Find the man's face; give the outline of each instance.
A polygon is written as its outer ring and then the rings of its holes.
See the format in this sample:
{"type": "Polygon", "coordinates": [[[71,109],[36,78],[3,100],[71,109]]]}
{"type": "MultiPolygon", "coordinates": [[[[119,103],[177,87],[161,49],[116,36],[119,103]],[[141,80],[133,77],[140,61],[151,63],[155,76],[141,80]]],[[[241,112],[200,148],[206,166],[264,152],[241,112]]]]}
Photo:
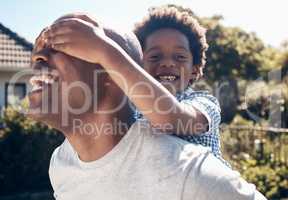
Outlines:
{"type": "Polygon", "coordinates": [[[101,95],[101,90],[97,90],[102,86],[100,84],[105,82],[107,75],[103,70],[101,66],[86,62],[60,52],[54,50],[46,44],[41,34],[36,40],[34,49],[32,55],[32,67],[35,71],[35,75],[31,78],[32,90],[28,95],[30,104],[31,117],[47,123],[51,125],[60,121],[63,109],[75,110],[80,114],[84,104],[86,107],[82,111],[87,112],[87,102],[91,105],[96,102],[91,102],[97,100],[98,100],[101,95]],[[94,92],[96,92],[97,99],[96,100],[94,92]]]}

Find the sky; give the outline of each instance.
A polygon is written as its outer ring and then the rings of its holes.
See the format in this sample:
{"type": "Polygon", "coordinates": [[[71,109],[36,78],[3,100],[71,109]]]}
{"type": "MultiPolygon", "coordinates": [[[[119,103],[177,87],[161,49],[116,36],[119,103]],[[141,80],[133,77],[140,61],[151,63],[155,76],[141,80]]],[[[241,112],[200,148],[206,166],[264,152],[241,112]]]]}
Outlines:
{"type": "Polygon", "coordinates": [[[250,32],[254,32],[267,44],[277,47],[285,40],[288,40],[288,0],[221,0],[176,0],[172,1],[164,0],[83,0],[20,0],[0,0],[0,23],[14,31],[31,42],[33,42],[42,29],[50,24],[56,19],[64,14],[77,11],[91,13],[104,23],[123,29],[132,29],[135,23],[140,21],[147,13],[147,9],[152,6],[156,6],[171,3],[189,7],[194,12],[201,17],[210,17],[214,15],[221,15],[224,17],[223,24],[227,26],[235,26],[240,27],[246,31],[250,32]]]}

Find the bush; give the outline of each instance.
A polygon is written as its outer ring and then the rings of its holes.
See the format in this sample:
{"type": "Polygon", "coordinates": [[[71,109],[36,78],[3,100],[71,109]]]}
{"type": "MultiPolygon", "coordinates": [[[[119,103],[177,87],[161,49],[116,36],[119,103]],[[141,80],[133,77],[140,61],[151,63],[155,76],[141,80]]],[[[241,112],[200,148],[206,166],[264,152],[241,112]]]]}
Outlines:
{"type": "Polygon", "coordinates": [[[240,161],[241,165],[240,171],[245,179],[249,182],[251,182],[255,184],[258,190],[260,190],[266,197],[270,199],[274,199],[287,198],[288,196],[288,167],[284,163],[278,162],[271,162],[261,163],[254,159],[249,159],[240,161]]]}
{"type": "Polygon", "coordinates": [[[4,116],[0,118],[0,124],[2,124],[2,128],[0,128],[0,195],[11,194],[21,192],[45,190],[51,189],[48,174],[49,163],[52,152],[63,140],[63,136],[56,131],[44,125],[26,118],[11,108],[7,108],[4,112],[4,116]]]}
{"type": "MultiPolygon", "coordinates": [[[[260,132],[248,129],[231,129],[223,127],[222,136],[222,144],[224,151],[224,156],[233,166],[236,169],[240,172],[244,179],[256,185],[256,188],[264,194],[268,199],[273,199],[288,198],[288,178],[287,147],[288,135],[281,133],[260,132]],[[261,149],[258,142],[262,141],[262,145],[261,149]],[[285,160],[285,155],[286,157],[286,163],[285,160]]],[[[230,125],[238,127],[248,126],[247,127],[260,126],[252,121],[243,118],[238,114],[230,125]]]]}

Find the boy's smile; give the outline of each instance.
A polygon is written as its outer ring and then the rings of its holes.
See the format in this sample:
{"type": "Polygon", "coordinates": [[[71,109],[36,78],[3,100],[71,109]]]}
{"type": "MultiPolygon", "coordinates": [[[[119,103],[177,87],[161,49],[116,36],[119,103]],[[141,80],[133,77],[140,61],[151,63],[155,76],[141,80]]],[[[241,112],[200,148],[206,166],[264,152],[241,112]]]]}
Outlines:
{"type": "Polygon", "coordinates": [[[165,86],[168,90],[174,94],[179,91],[183,91],[188,85],[189,81],[192,77],[193,69],[192,70],[193,62],[193,58],[189,46],[189,42],[185,35],[178,31],[174,29],[167,28],[163,28],[156,31],[147,37],[145,45],[144,54],[144,69],[151,75],[165,86]]]}

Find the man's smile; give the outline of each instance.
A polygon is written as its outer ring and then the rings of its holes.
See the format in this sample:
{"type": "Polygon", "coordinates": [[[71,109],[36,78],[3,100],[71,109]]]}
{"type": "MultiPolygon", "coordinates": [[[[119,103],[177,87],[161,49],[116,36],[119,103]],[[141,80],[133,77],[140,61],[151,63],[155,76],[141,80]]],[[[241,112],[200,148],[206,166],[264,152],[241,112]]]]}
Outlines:
{"type": "Polygon", "coordinates": [[[42,91],[45,88],[52,85],[54,83],[58,82],[59,78],[59,75],[57,73],[53,72],[42,72],[42,73],[34,75],[35,76],[31,77],[30,82],[32,86],[31,93],[42,91]]]}

